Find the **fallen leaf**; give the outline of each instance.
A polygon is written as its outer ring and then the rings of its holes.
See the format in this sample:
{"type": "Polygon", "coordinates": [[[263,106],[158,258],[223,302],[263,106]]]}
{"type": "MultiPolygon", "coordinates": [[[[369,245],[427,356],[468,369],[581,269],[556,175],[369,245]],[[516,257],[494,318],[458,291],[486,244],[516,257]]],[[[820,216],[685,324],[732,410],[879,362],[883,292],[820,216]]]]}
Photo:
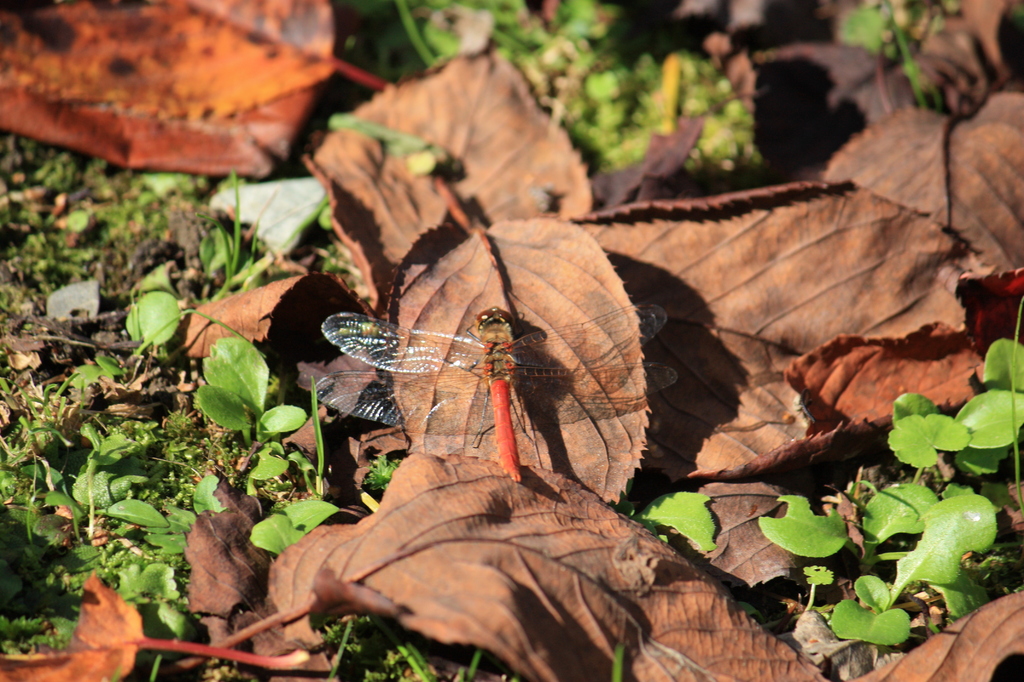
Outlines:
{"type": "MultiPolygon", "coordinates": [[[[268,341],[280,352],[291,358],[322,359],[330,356],[329,347],[322,339],[320,326],[326,317],[342,310],[368,312],[364,305],[338,276],[324,273],[314,273],[273,282],[254,290],[233,295],[223,299],[204,304],[196,310],[222,323],[250,341],[268,341]]],[[[190,314],[187,319],[185,343],[190,358],[208,357],[210,348],[218,339],[233,335],[231,331],[199,314],[190,314]]]]}
{"type": "MultiPolygon", "coordinates": [[[[624,679],[651,680],[767,679],[823,680],[817,671],[749,618],[716,583],[638,525],[615,513],[598,497],[557,474],[539,469],[525,473],[523,484],[515,484],[496,464],[463,457],[448,461],[426,456],[412,456],[399,467],[378,512],[354,526],[318,528],[281,555],[272,568],[270,595],[281,612],[310,600],[319,575],[370,589],[395,606],[400,624],[441,642],[468,644],[490,650],[528,680],[610,680],[617,643],[625,646],[624,679]]],[[[290,636],[309,645],[319,640],[304,618],[288,626],[290,636]]]]}
{"type": "MultiPolygon", "coordinates": [[[[449,186],[468,213],[487,224],[501,220],[531,218],[548,212],[571,217],[590,209],[590,190],[585,168],[563,129],[553,125],[533,100],[525,80],[507,61],[493,54],[470,58],[457,58],[440,69],[388,89],[354,111],[356,117],[419,137],[445,150],[464,167],[464,177],[449,186]]],[[[350,251],[372,290],[371,303],[376,306],[379,295],[390,287],[393,269],[421,233],[442,222],[449,207],[431,177],[412,174],[404,158],[388,154],[382,143],[354,130],[339,130],[328,134],[309,163],[311,170],[329,190],[335,230],[350,251]]]]}
{"type": "Polygon", "coordinates": [[[758,519],[764,516],[782,516],[782,506],[777,497],[796,492],[791,485],[786,487],[758,481],[742,482],[714,482],[701,487],[699,492],[712,498],[710,508],[719,530],[715,537],[718,547],[707,556],[712,566],[726,575],[722,577],[733,584],[749,587],[780,577],[795,579],[798,575],[800,564],[796,557],[767,539],[760,529],[758,519]]]}
{"type": "MultiPolygon", "coordinates": [[[[129,167],[221,174],[234,170],[247,175],[266,175],[276,160],[287,156],[291,142],[314,104],[317,86],[330,75],[334,67],[323,59],[331,50],[313,55],[280,39],[273,40],[177,1],[159,4],[79,2],[0,14],[6,29],[0,44],[0,97],[6,102],[0,110],[0,127],[53,144],[60,144],[129,167]]],[[[317,28],[319,39],[312,41],[320,49],[333,42],[333,22],[322,22],[317,28]]],[[[330,11],[325,1],[321,10],[330,11]]]]}
{"type": "Polygon", "coordinates": [[[0,682],[21,682],[27,680],[34,682],[64,682],[70,679],[93,680],[117,679],[129,676],[134,666],[138,643],[143,637],[141,616],[135,609],[124,602],[118,594],[105,586],[95,574],[86,579],[78,623],[66,651],[25,656],[0,656],[0,682]]]}
{"type": "Polygon", "coordinates": [[[821,43],[791,44],[778,50],[771,60],[759,67],[754,100],[755,143],[771,165],[794,179],[818,179],[829,159],[851,136],[896,110],[914,106],[914,99],[907,80],[898,66],[888,63],[883,65],[880,79],[878,58],[859,47],[821,43]]]}
{"type": "Polygon", "coordinates": [[[941,324],[931,324],[902,338],[866,338],[855,335],[840,335],[817,349],[793,361],[785,372],[786,381],[801,394],[809,435],[830,431],[846,423],[891,417],[893,400],[905,393],[923,394],[937,404],[955,408],[976,395],[969,381],[984,360],[972,349],[966,334],[941,324]]]}
{"type": "Polygon", "coordinates": [[[963,237],[988,265],[1005,270],[1024,265],[1024,185],[1019,181],[1024,174],[1024,93],[996,93],[971,119],[959,120],[918,109],[901,111],[873,126],[851,141],[833,157],[825,174],[827,180],[851,180],[891,200],[925,214],[941,224],[948,224],[963,237]]]}
{"type": "Polygon", "coordinates": [[[674,214],[666,201],[600,216],[602,223],[584,223],[611,257],[635,301],[662,304],[670,319],[658,338],[647,346],[647,358],[670,365],[680,373],[679,382],[650,398],[652,409],[647,467],[663,470],[669,477],[735,475],[760,457],[772,460],[803,434],[797,393],[782,379],[789,361],[842,333],[901,336],[933,320],[956,324],[963,313],[944,283],[958,268],[959,247],[938,225],[866,191],[839,186],[822,190],[799,185],[778,187],[775,199],[766,191],[725,205],[712,198],[679,202],[682,208],[674,214]],[[623,214],[639,222],[614,222],[623,214]]]}
{"type": "Polygon", "coordinates": [[[222,480],[214,493],[226,510],[219,512],[206,511],[199,515],[191,530],[186,535],[185,557],[192,569],[188,588],[189,608],[194,613],[213,614],[224,620],[230,618],[239,608],[264,615],[263,601],[266,595],[267,575],[271,559],[267,551],[254,546],[249,539],[253,525],[261,519],[262,511],[256,498],[241,493],[222,480]]]}
{"type": "MultiPolygon", "coordinates": [[[[267,603],[267,583],[271,557],[268,552],[253,545],[249,538],[253,526],[263,515],[258,499],[231,487],[222,479],[214,493],[225,509],[219,512],[206,511],[199,515],[191,530],[186,535],[187,543],[185,557],[192,569],[188,589],[189,611],[203,616],[199,620],[206,628],[213,645],[273,613],[273,606],[267,603]]],[[[250,647],[256,654],[274,656],[293,651],[294,645],[284,639],[282,628],[276,627],[258,633],[251,638],[250,647]]],[[[312,656],[300,666],[302,670],[327,671],[331,665],[321,652],[312,656]]]]}
{"type": "Polygon", "coordinates": [[[1016,338],[1016,325],[1021,298],[1024,294],[1024,268],[985,276],[967,272],[961,276],[957,284],[956,293],[965,308],[967,330],[973,341],[975,350],[981,355],[987,353],[989,346],[999,338],[1016,338]]]}
{"type": "MultiPolygon", "coordinates": [[[[594,239],[575,226],[552,219],[500,222],[485,232],[438,228],[415,243],[398,272],[391,298],[391,321],[403,327],[454,336],[465,335],[481,312],[495,306],[511,312],[522,334],[586,324],[631,306],[621,280],[594,239]]],[[[639,464],[647,421],[642,387],[645,381],[640,342],[639,317],[632,314],[617,317],[614,327],[595,327],[590,335],[568,342],[550,333],[538,362],[546,366],[588,370],[569,388],[554,375],[542,390],[542,380],[513,380],[513,419],[521,462],[571,476],[607,499],[616,500],[639,464]],[[626,368],[614,378],[601,370],[621,366],[626,368]]],[[[432,383],[395,380],[393,403],[407,427],[411,452],[425,452],[434,456],[468,455],[497,460],[498,455],[487,383],[468,371],[452,366],[428,378],[432,383]],[[451,378],[465,378],[465,384],[453,385],[451,378]]],[[[329,391],[321,384],[321,396],[331,392],[335,405],[344,408],[377,374],[340,375],[329,391]]]]}
{"type": "Polygon", "coordinates": [[[987,682],[998,679],[1013,679],[1024,650],[1024,594],[1018,593],[1000,598],[959,619],[940,633],[932,636],[897,662],[857,679],[857,682],[938,682],[949,680],[960,682],[987,682]]]}

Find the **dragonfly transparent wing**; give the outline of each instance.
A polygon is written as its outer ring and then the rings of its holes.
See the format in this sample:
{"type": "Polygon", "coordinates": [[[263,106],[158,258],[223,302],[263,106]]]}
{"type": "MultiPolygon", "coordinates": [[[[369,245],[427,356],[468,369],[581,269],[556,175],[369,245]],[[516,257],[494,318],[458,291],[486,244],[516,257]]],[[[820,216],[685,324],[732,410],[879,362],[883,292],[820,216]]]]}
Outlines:
{"type": "MultiPolygon", "coordinates": [[[[326,377],[316,384],[320,400],[346,414],[400,426],[409,432],[448,435],[484,432],[493,423],[486,381],[483,375],[484,346],[477,339],[413,330],[360,315],[344,313],[330,317],[322,326],[326,337],[344,352],[384,372],[343,371],[326,377]]],[[[510,349],[517,363],[512,376],[513,393],[535,422],[547,424],[606,419],[634,412],[646,406],[646,395],[674,382],[677,374],[668,366],[638,363],[636,344],[652,337],[665,322],[665,312],[655,306],[621,309],[586,323],[533,333],[513,342],[510,349]]]]}
{"type": "Polygon", "coordinates": [[[340,313],[327,318],[321,327],[326,338],[345,353],[379,369],[397,373],[426,373],[440,371],[445,365],[469,369],[477,365],[484,355],[484,347],[479,341],[470,337],[449,335],[410,329],[354,313],[340,313]]]}
{"type": "Polygon", "coordinates": [[[657,306],[639,306],[620,309],[584,323],[535,332],[517,339],[512,345],[512,354],[519,366],[576,368],[581,367],[594,370],[602,366],[632,364],[638,359],[630,356],[635,350],[635,343],[644,344],[656,335],[666,322],[666,315],[663,309],[657,306]]]}
{"type": "Polygon", "coordinates": [[[646,408],[648,395],[669,386],[677,380],[677,373],[670,367],[655,363],[639,363],[632,365],[609,366],[592,370],[580,369],[572,370],[545,368],[517,368],[513,380],[513,388],[516,395],[527,404],[533,421],[544,424],[558,423],[567,424],[587,419],[600,420],[618,417],[646,408]],[[642,376],[646,382],[642,390],[639,384],[642,376]]]}
{"type": "Polygon", "coordinates": [[[445,435],[472,433],[493,423],[493,416],[481,411],[490,403],[486,396],[487,382],[474,373],[450,366],[445,372],[424,374],[394,373],[385,378],[376,372],[344,371],[328,375],[317,382],[317,399],[344,414],[402,427],[408,433],[427,433],[445,435]]]}

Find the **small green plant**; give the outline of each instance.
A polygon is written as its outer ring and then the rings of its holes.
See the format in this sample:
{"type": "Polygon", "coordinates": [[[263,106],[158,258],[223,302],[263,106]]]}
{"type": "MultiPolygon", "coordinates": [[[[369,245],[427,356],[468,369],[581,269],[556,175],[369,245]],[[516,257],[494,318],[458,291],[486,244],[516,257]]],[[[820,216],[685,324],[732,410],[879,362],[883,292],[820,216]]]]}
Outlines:
{"type": "MultiPolygon", "coordinates": [[[[897,559],[895,579],[890,586],[874,575],[861,576],[855,583],[856,594],[869,606],[869,610],[851,600],[844,600],[833,612],[831,624],[837,636],[890,645],[901,643],[909,636],[909,616],[904,612],[892,613],[897,599],[912,582],[925,582],[942,593],[952,616],[958,617],[984,604],[986,596],[962,568],[959,558],[969,551],[985,551],[995,540],[995,510],[986,498],[973,493],[961,494],[927,505],[928,494],[907,493],[914,488],[925,490],[922,486],[912,485],[897,490],[887,489],[879,492],[867,506],[864,517],[866,546],[875,547],[893,534],[920,532],[921,537],[913,551],[874,556],[874,562],[897,559]]],[[[830,556],[845,546],[857,551],[847,536],[845,524],[834,510],[827,516],[813,515],[806,499],[798,496],[783,496],[778,499],[789,504],[787,515],[781,519],[759,518],[762,530],[769,539],[794,554],[819,558],[830,556]]]]}
{"type": "Polygon", "coordinates": [[[252,443],[254,426],[256,439],[262,442],[274,436],[296,430],[304,424],[307,416],[303,408],[283,404],[266,410],[265,404],[269,383],[269,370],[262,356],[251,343],[239,338],[230,337],[217,340],[203,366],[207,384],[197,390],[196,404],[204,415],[224,428],[240,432],[247,447],[252,443]]]}
{"type": "Polygon", "coordinates": [[[183,554],[186,544],[185,535],[196,521],[197,514],[205,510],[223,511],[223,505],[212,495],[219,480],[214,476],[207,476],[197,486],[193,495],[193,504],[194,512],[169,504],[164,504],[164,514],[160,513],[153,505],[136,499],[127,499],[116,503],[106,509],[106,515],[140,526],[146,533],[144,539],[161,553],[166,555],[183,554]]]}
{"type": "Polygon", "coordinates": [[[938,32],[943,27],[944,17],[942,3],[926,3],[913,0],[870,0],[850,12],[840,28],[840,38],[848,45],[858,45],[873,53],[883,53],[887,58],[900,61],[915,97],[918,107],[939,110],[941,106],[941,98],[936,88],[927,81],[911,47],[912,42],[923,43],[927,37],[938,32]]]}
{"type": "Polygon", "coordinates": [[[285,549],[299,540],[306,534],[338,511],[338,507],[329,503],[317,500],[306,500],[287,506],[282,513],[274,514],[255,525],[250,533],[253,544],[278,555],[285,549]]]}
{"type": "Polygon", "coordinates": [[[400,460],[391,460],[385,455],[380,455],[372,460],[364,480],[364,486],[370,490],[379,491],[384,491],[388,486],[395,471],[400,464],[400,460]]]}
{"type": "Polygon", "coordinates": [[[659,527],[670,527],[694,542],[702,552],[712,552],[717,546],[714,542],[715,524],[707,507],[710,497],[698,493],[676,492],[658,497],[645,507],[643,511],[632,514],[631,518],[643,524],[656,534],[660,531],[659,527]]]}
{"type": "Polygon", "coordinates": [[[86,456],[86,461],[71,485],[74,501],[85,507],[88,517],[87,537],[91,538],[95,535],[97,509],[105,510],[126,499],[132,485],[145,482],[149,479],[138,457],[145,452],[145,447],[117,432],[103,438],[91,424],[84,424],[81,431],[92,446],[86,456]]]}
{"type": "Polygon", "coordinates": [[[140,354],[150,346],[165,344],[173,338],[180,323],[182,313],[174,296],[164,291],[153,291],[145,294],[131,309],[125,324],[130,337],[134,340],[143,342],[135,353],[140,354]]]}
{"type": "Polygon", "coordinates": [[[199,254],[205,272],[211,280],[215,279],[218,273],[223,271],[220,287],[210,300],[219,300],[234,292],[247,290],[257,285],[260,278],[274,262],[274,254],[268,253],[257,259],[256,254],[245,249],[242,242],[243,234],[240,215],[239,182],[237,177],[233,172],[226,181],[235,191],[235,215],[230,233],[216,220],[210,216],[199,214],[212,225],[212,230],[200,241],[199,254]]]}
{"type": "Polygon", "coordinates": [[[834,582],[834,576],[833,572],[822,566],[808,566],[803,569],[805,577],[810,587],[808,596],[807,609],[813,608],[815,597],[816,589],[818,585],[828,586],[834,582]]]}
{"type": "MultiPolygon", "coordinates": [[[[910,636],[909,614],[896,606],[898,598],[914,583],[924,583],[942,595],[951,618],[959,618],[986,603],[987,595],[961,564],[961,557],[970,552],[985,552],[993,546],[996,530],[995,486],[980,486],[980,495],[968,486],[949,483],[940,496],[920,483],[922,472],[936,465],[940,451],[955,453],[955,465],[966,474],[994,474],[1012,447],[1016,450],[1024,417],[1024,410],[1017,410],[1017,387],[1024,386],[1024,372],[1015,357],[1024,357],[1024,350],[1014,341],[1002,339],[993,343],[986,355],[983,377],[987,391],[974,397],[953,417],[941,414],[937,406],[922,394],[903,394],[893,404],[893,428],[887,441],[899,461],[916,469],[914,481],[879,489],[867,482],[858,483],[871,492],[866,503],[858,501],[863,542],[862,552],[847,536],[846,524],[834,509],[826,516],[814,515],[806,498],[785,495],[778,500],[789,505],[785,518],[760,518],[759,524],[766,537],[796,555],[811,557],[827,557],[845,547],[858,554],[861,566],[873,571],[895,561],[895,576],[888,582],[875,575],[861,575],[854,584],[860,602],[844,599],[832,611],[831,625],[837,636],[887,645],[899,644],[910,636]],[[921,537],[906,551],[880,552],[887,542],[916,535],[921,537]]],[[[1004,489],[999,497],[1000,505],[1009,501],[1004,489]]]]}

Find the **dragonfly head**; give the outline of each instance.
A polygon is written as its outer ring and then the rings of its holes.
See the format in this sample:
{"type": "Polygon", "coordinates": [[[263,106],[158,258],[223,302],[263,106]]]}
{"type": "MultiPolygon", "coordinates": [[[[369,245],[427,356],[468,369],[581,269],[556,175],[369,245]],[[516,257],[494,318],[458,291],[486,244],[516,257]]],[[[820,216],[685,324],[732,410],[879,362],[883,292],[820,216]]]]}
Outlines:
{"type": "Polygon", "coordinates": [[[482,312],[477,316],[475,326],[477,337],[484,343],[494,342],[499,343],[511,341],[513,334],[513,319],[511,314],[497,307],[493,307],[482,312]]]}

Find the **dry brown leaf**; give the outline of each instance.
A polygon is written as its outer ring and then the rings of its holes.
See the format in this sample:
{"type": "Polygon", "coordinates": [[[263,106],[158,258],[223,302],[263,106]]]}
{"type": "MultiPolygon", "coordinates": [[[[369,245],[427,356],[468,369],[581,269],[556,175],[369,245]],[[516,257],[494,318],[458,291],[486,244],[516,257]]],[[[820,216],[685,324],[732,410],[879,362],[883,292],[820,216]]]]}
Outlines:
{"type": "MultiPolygon", "coordinates": [[[[590,208],[590,189],[585,169],[564,130],[554,125],[533,100],[525,80],[507,61],[493,54],[470,58],[458,58],[437,70],[384,91],[354,112],[357,117],[419,137],[446,150],[464,166],[465,177],[450,186],[471,215],[488,223],[554,213],[564,216],[579,215],[590,208]]],[[[392,271],[419,235],[443,221],[448,208],[431,177],[412,175],[404,158],[387,155],[379,142],[349,129],[329,133],[309,164],[330,192],[335,230],[349,248],[373,291],[372,302],[390,286],[392,271]]]]}
{"type": "MultiPolygon", "coordinates": [[[[0,14],[6,38],[0,41],[0,85],[0,127],[51,143],[62,144],[125,166],[224,174],[234,169],[243,174],[265,175],[275,160],[287,156],[291,141],[314,104],[316,86],[328,77],[334,68],[324,59],[333,40],[333,22],[320,23],[314,45],[327,51],[315,56],[282,40],[272,40],[177,1],[159,4],[81,2],[0,14]]],[[[318,2],[321,12],[330,12],[328,2],[318,2]]]]}
{"type": "Polygon", "coordinates": [[[698,492],[712,498],[709,507],[719,529],[714,539],[718,547],[707,556],[712,566],[726,574],[726,579],[733,583],[749,587],[779,577],[794,578],[798,573],[800,564],[796,557],[767,539],[761,531],[758,520],[761,516],[782,515],[782,505],[777,498],[782,495],[795,494],[793,488],[755,481],[751,482],[714,482],[701,487],[698,492]]]}
{"type": "Polygon", "coordinates": [[[985,682],[1016,679],[1020,671],[1020,660],[1024,653],[1024,594],[1018,593],[1000,598],[961,618],[940,633],[933,636],[895,663],[862,677],[856,678],[856,682],[985,682]]]}
{"type": "Polygon", "coordinates": [[[0,682],[65,682],[69,680],[94,680],[121,679],[129,675],[134,666],[138,643],[143,637],[141,616],[135,609],[124,602],[118,594],[105,586],[94,573],[86,580],[79,620],[66,651],[20,657],[0,657],[0,682]]]}
{"type": "Polygon", "coordinates": [[[999,269],[1010,269],[1024,265],[1024,184],[1019,180],[1024,174],[1024,93],[999,93],[992,96],[973,118],[958,121],[919,109],[901,111],[879,122],[851,141],[830,160],[825,176],[829,180],[851,180],[891,200],[930,216],[942,225],[948,223],[966,239],[986,263],[999,269]],[[943,154],[944,136],[949,126],[953,126],[948,138],[948,156],[943,154]],[[947,171],[949,196],[947,201],[947,171]]]}
{"type": "Polygon", "coordinates": [[[969,380],[984,360],[972,349],[966,333],[940,324],[932,324],[901,338],[866,338],[854,335],[840,335],[817,349],[793,361],[785,373],[786,381],[803,396],[805,416],[809,415],[808,435],[827,432],[849,422],[870,421],[891,417],[893,400],[905,393],[920,393],[937,404],[957,407],[976,395],[969,380]]]}
{"type": "Polygon", "coordinates": [[[730,218],[726,207],[707,201],[712,211],[686,210],[674,216],[662,206],[660,220],[648,211],[647,222],[586,225],[611,256],[635,301],[661,304],[670,320],[658,338],[647,346],[648,359],[672,365],[681,375],[677,384],[651,398],[650,450],[644,464],[676,478],[695,473],[735,472],[803,436],[797,393],[782,378],[789,361],[842,333],[903,335],[931,321],[959,322],[963,313],[944,285],[957,268],[958,246],[936,224],[868,192],[843,187],[817,191],[818,197],[789,204],[790,195],[783,191],[773,208],[770,196],[738,205],[730,218]]]}
{"type": "MultiPolygon", "coordinates": [[[[399,467],[377,513],[354,526],[318,528],[282,554],[272,567],[270,595],[280,611],[309,601],[317,580],[356,584],[380,594],[403,625],[441,642],[471,644],[491,651],[529,680],[610,680],[616,644],[625,644],[625,680],[823,680],[816,670],[745,615],[719,585],[641,527],[614,512],[601,499],[559,475],[542,470],[526,471],[522,485],[513,483],[496,464],[465,457],[450,461],[413,455],[399,467]]],[[[318,640],[304,619],[289,626],[291,634],[308,645],[318,640]]]]}
{"type": "Polygon", "coordinates": [[[222,512],[204,512],[198,516],[192,528],[186,535],[185,559],[192,568],[188,589],[189,609],[194,613],[212,614],[227,620],[240,609],[263,615],[267,576],[271,558],[268,552],[253,545],[250,540],[251,528],[262,518],[262,512],[258,500],[230,487],[225,480],[221,480],[214,494],[225,508],[222,512]]]}
{"type": "MultiPolygon", "coordinates": [[[[520,334],[584,324],[631,306],[621,280],[596,242],[579,227],[552,219],[500,222],[486,232],[439,228],[418,241],[399,270],[392,300],[391,320],[402,327],[453,336],[466,334],[480,312],[494,306],[510,311],[517,321],[520,334]]],[[[638,316],[630,312],[616,318],[618,323],[569,342],[551,332],[544,345],[544,365],[589,370],[569,388],[554,374],[550,382],[524,377],[513,381],[513,419],[521,462],[571,476],[606,499],[616,500],[639,464],[647,418],[638,316]],[[621,376],[610,377],[596,371],[624,365],[621,376]]],[[[392,378],[396,404],[411,442],[410,450],[438,456],[465,455],[498,460],[492,409],[487,384],[472,373],[452,367],[422,378],[418,373],[392,378]],[[451,384],[452,377],[466,379],[465,384],[451,384]]],[[[374,380],[376,374],[338,377],[331,396],[354,396],[365,386],[356,379],[374,380]]],[[[440,347],[441,358],[449,349],[440,347]]]]}
{"type": "MultiPolygon", "coordinates": [[[[331,274],[315,273],[277,281],[254,290],[233,295],[224,299],[202,305],[197,310],[237,332],[250,341],[269,341],[278,351],[291,358],[318,359],[325,357],[326,344],[321,343],[320,324],[330,315],[343,310],[368,312],[364,305],[339,277],[331,274]]],[[[199,358],[208,356],[210,348],[218,339],[233,335],[231,331],[197,314],[191,314],[187,320],[185,344],[189,357],[199,358]]]]}

